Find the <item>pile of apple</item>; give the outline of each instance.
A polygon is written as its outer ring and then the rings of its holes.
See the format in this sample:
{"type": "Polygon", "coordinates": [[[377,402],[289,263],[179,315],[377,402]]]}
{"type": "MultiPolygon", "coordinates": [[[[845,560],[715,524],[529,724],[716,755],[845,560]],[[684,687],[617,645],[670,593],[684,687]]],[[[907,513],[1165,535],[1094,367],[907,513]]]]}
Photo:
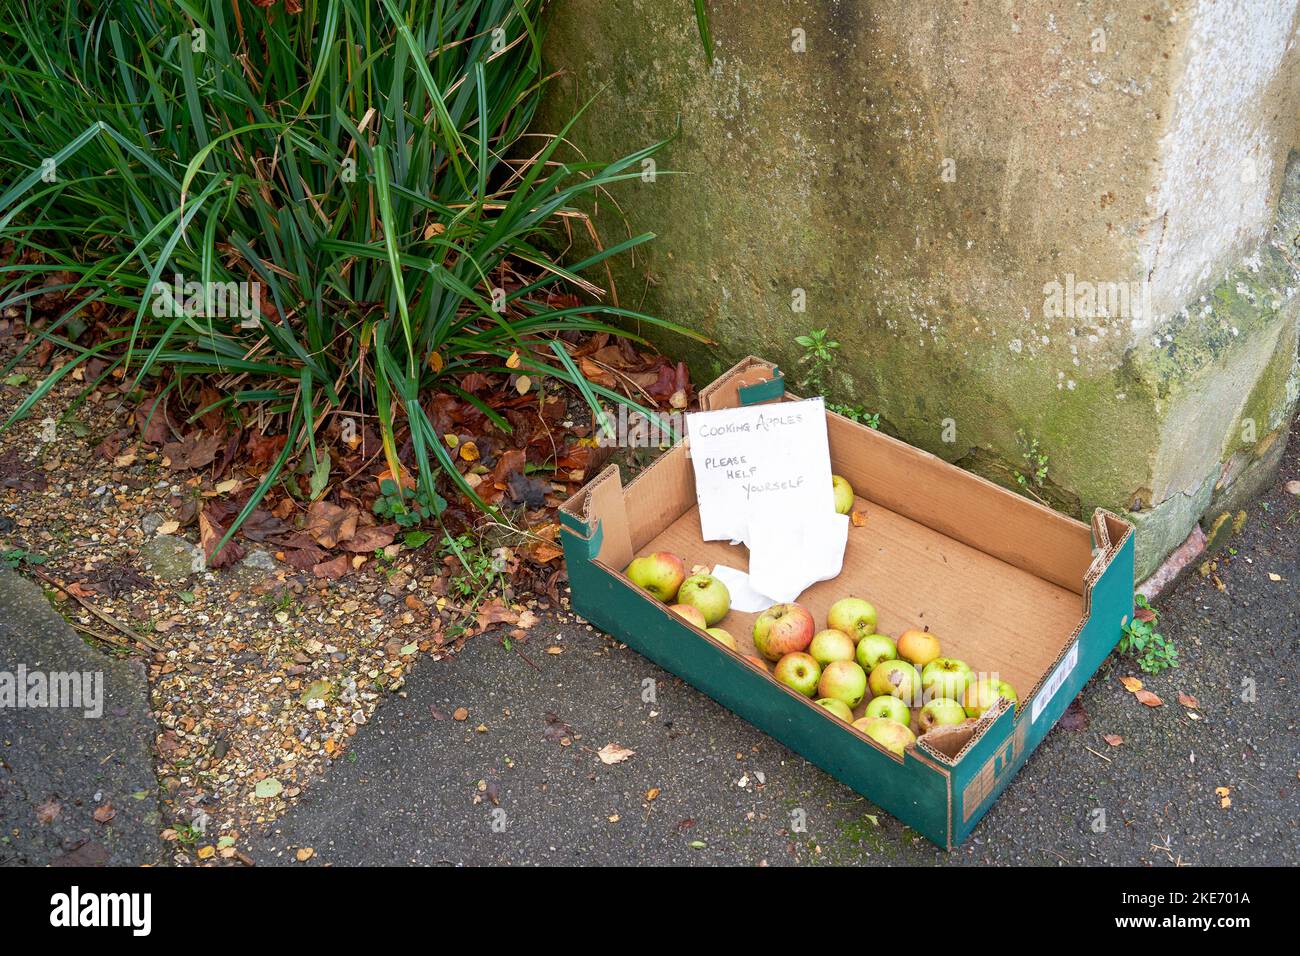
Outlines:
{"type": "MultiPolygon", "coordinates": [[[[847,597],[833,603],[827,614],[827,628],[817,631],[812,613],[797,603],[776,604],[759,615],[753,629],[753,642],[761,657],[749,655],[744,659],[768,673],[768,662],[776,662],[771,676],[901,756],[917,739],[911,728],[913,707],[919,708],[915,721],[920,733],[977,718],[1003,698],[1014,706],[1018,698],[1012,686],[996,677],[977,676],[969,665],[955,658],[942,657],[939,639],[927,630],[908,629],[895,639],[876,631],[876,608],[861,598],[847,597]],[[854,710],[871,691],[863,718],[854,719],[854,710]]],[[[682,558],[662,550],[633,560],[625,572],[630,580],[722,644],[736,651],[736,641],[728,631],[716,626],[730,611],[730,595],[724,583],[706,572],[688,576],[682,558]]]]}
{"type": "Polygon", "coordinates": [[[625,571],[626,576],[635,584],[659,600],[668,603],[671,610],[731,649],[736,650],[736,643],[731,634],[724,629],[714,626],[726,616],[730,609],[730,593],[723,582],[710,574],[694,574],[688,577],[683,560],[671,552],[662,551],[634,559],[625,571]]]}
{"type": "Polygon", "coordinates": [[[813,615],[799,604],[778,604],[764,611],[755,622],[753,637],[756,649],[768,661],[776,661],[774,677],[899,755],[917,739],[911,728],[912,707],[920,708],[915,721],[920,733],[978,718],[1002,697],[1014,706],[1018,699],[1011,685],[994,677],[977,677],[969,665],[955,658],[942,657],[939,639],[927,630],[908,629],[897,640],[876,631],[877,609],[864,599],[849,597],[836,601],[827,612],[827,628],[816,632],[813,615]],[[855,720],[852,712],[867,696],[871,695],[863,717],[855,720]]]}

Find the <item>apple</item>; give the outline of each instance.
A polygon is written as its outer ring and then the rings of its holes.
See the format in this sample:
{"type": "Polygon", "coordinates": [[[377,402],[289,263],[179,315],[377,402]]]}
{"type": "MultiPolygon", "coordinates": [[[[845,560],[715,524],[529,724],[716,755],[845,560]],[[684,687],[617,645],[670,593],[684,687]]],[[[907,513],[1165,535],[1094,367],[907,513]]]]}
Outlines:
{"type": "Polygon", "coordinates": [[[868,704],[865,711],[865,717],[881,717],[891,719],[906,726],[910,724],[911,716],[909,707],[896,697],[886,695],[873,698],[868,704]]]}
{"type": "Polygon", "coordinates": [[[899,657],[910,662],[919,668],[923,667],[940,656],[940,645],[937,637],[925,630],[919,630],[909,629],[899,636],[897,644],[899,657]]]}
{"type": "Polygon", "coordinates": [[[871,671],[869,682],[873,696],[893,696],[910,705],[914,701],[919,702],[921,683],[920,674],[913,665],[904,661],[893,660],[880,663],[871,671]]]}
{"type": "Polygon", "coordinates": [[[659,551],[646,556],[635,558],[627,567],[625,574],[633,583],[665,603],[672,602],[676,597],[680,587],[686,577],[685,565],[681,558],[671,552],[659,551]]]}
{"type": "Polygon", "coordinates": [[[981,677],[967,686],[962,702],[967,716],[972,718],[980,716],[995,704],[999,697],[1004,698],[1014,707],[1017,702],[1017,696],[1013,688],[1006,682],[993,677],[981,677]]]}
{"type": "Polygon", "coordinates": [[[707,627],[706,632],[720,643],[733,650],[737,649],[734,637],[725,629],[718,627],[707,627]]]}
{"type": "Polygon", "coordinates": [[[730,609],[730,595],[725,583],[709,574],[697,574],[687,578],[681,585],[677,597],[678,602],[697,607],[704,615],[709,626],[715,625],[725,617],[730,609]]]}
{"type": "Polygon", "coordinates": [[[765,659],[757,655],[744,655],[744,660],[765,673],[770,673],[770,665],[765,659]]]}
{"type": "Polygon", "coordinates": [[[895,643],[888,635],[880,634],[869,634],[860,640],[856,649],[856,660],[868,674],[880,663],[887,660],[893,660],[897,658],[897,651],[895,643]]]}
{"type": "Polygon", "coordinates": [[[855,653],[854,640],[843,632],[835,629],[827,629],[815,633],[806,651],[824,667],[834,661],[853,661],[855,653]]]}
{"type": "Polygon", "coordinates": [[[839,699],[827,697],[816,700],[816,703],[824,708],[845,722],[852,723],[853,719],[853,714],[849,706],[839,699]]]}
{"type": "Polygon", "coordinates": [[[759,653],[769,660],[776,661],[789,653],[805,651],[812,639],[815,627],[812,615],[800,605],[788,603],[771,606],[756,619],[753,631],[754,644],[759,653]]]}
{"type": "Polygon", "coordinates": [[[830,608],[827,615],[827,628],[843,631],[859,643],[865,636],[875,633],[877,619],[877,613],[874,606],[860,598],[849,597],[836,601],[830,608]]]}
{"type": "Polygon", "coordinates": [[[700,629],[705,629],[708,625],[703,613],[697,608],[691,605],[677,603],[670,605],[669,609],[700,629]]]}
{"type": "Polygon", "coordinates": [[[883,717],[864,717],[853,722],[853,726],[862,731],[869,737],[889,750],[902,756],[907,748],[915,743],[915,736],[908,727],[897,721],[883,717]]]}
{"type": "Polygon", "coordinates": [[[800,652],[793,652],[783,656],[776,665],[774,677],[782,683],[807,697],[813,697],[817,690],[821,672],[820,665],[810,655],[800,652]]]}
{"type": "Polygon", "coordinates": [[[922,686],[927,699],[946,698],[956,701],[961,700],[966,687],[974,676],[969,666],[962,661],[954,658],[938,657],[922,667],[922,686]]]}
{"type": "Polygon", "coordinates": [[[840,475],[832,475],[835,511],[839,514],[849,514],[852,510],[855,499],[854,491],[850,483],[840,475]]]}
{"type": "Polygon", "coordinates": [[[918,715],[917,722],[920,729],[923,734],[938,726],[960,724],[967,718],[964,709],[956,700],[942,697],[936,697],[925,704],[921,709],[918,715]]]}
{"type": "Polygon", "coordinates": [[[863,669],[853,661],[845,660],[837,660],[827,664],[821,674],[818,689],[819,696],[840,699],[851,708],[861,702],[867,690],[867,678],[863,669]]]}

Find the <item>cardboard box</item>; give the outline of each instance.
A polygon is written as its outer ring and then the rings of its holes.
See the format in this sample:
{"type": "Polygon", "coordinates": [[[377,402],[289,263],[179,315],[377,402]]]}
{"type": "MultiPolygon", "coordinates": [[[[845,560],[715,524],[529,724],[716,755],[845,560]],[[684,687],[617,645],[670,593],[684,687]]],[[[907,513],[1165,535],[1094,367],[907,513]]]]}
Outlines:
{"type": "MultiPolygon", "coordinates": [[[[562,535],[576,612],[705,693],[948,850],[964,840],[1117,642],[1133,608],[1133,529],[1114,515],[1097,510],[1089,527],[867,427],[827,413],[832,470],[851,481],[867,523],[850,529],[842,574],[813,586],[798,598],[822,628],[829,605],[848,594],[869,599],[879,611],[878,630],[896,637],[905,629],[926,625],[941,638],[943,655],[964,659],[977,672],[997,672],[1018,691],[1019,707],[997,706],[973,725],[926,734],[900,758],[747,662],[755,614],[732,612],[720,623],[738,640],[736,653],[720,645],[626,580],[622,572],[635,555],[671,550],[691,565],[748,567],[744,547],[702,540],[688,446],[679,442],[624,488],[616,465],[606,469],[561,508],[562,535]]],[[[704,410],[786,400],[782,379],[774,367],[751,356],[700,392],[704,410]]]]}

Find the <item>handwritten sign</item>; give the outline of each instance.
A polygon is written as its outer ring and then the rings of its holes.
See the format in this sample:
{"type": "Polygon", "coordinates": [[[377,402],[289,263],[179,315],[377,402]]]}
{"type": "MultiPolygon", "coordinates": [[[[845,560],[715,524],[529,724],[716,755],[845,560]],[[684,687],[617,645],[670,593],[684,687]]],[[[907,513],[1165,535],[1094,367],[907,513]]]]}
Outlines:
{"type": "Polygon", "coordinates": [[[824,404],[821,398],[695,413],[686,417],[704,540],[744,541],[752,547],[751,526],[794,521],[835,514],[824,404]]]}

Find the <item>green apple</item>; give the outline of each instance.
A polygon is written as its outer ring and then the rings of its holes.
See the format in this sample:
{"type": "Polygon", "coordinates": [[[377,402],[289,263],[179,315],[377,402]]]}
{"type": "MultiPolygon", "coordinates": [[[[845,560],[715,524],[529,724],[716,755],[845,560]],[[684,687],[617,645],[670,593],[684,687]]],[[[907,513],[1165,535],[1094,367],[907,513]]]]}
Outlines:
{"type": "Polygon", "coordinates": [[[918,726],[923,734],[937,726],[960,724],[967,718],[964,709],[956,700],[940,697],[929,700],[920,710],[917,720],[918,726]]]}
{"type": "Polygon", "coordinates": [[[852,510],[855,498],[854,491],[850,483],[840,475],[832,475],[835,511],[839,514],[849,514],[852,510]]]}
{"type": "Polygon", "coordinates": [[[913,665],[904,661],[893,660],[880,663],[871,671],[869,682],[873,697],[884,696],[897,697],[906,704],[920,703],[921,678],[920,674],[913,665]]]}
{"type": "Polygon", "coordinates": [[[707,622],[702,612],[697,608],[691,605],[677,603],[669,606],[669,610],[675,613],[700,629],[705,629],[707,626],[707,622]]]}
{"type": "Polygon", "coordinates": [[[939,657],[922,667],[922,686],[927,699],[946,698],[955,701],[961,700],[967,685],[973,678],[973,673],[966,663],[956,658],[939,657]]]}
{"type": "Polygon", "coordinates": [[[893,660],[897,658],[897,651],[894,641],[888,635],[880,634],[869,634],[858,642],[856,650],[856,660],[868,674],[880,663],[887,660],[893,660]]]}
{"type": "Polygon", "coordinates": [[[909,707],[896,697],[885,695],[873,698],[868,704],[865,711],[865,717],[881,717],[894,720],[906,726],[910,724],[911,717],[909,707]]]}
{"type": "Polygon", "coordinates": [[[877,612],[874,606],[861,598],[850,597],[837,600],[830,608],[827,615],[827,628],[843,631],[859,643],[864,637],[875,632],[877,621],[877,612]]]}
{"type": "Polygon", "coordinates": [[[810,698],[814,697],[821,674],[820,665],[808,654],[801,652],[792,652],[782,657],[777,663],[774,674],[777,680],[801,694],[810,698]]]}
{"type": "Polygon", "coordinates": [[[835,698],[821,698],[816,701],[816,703],[847,723],[852,723],[853,719],[852,711],[847,704],[840,700],[835,698]]]}
{"type": "Polygon", "coordinates": [[[687,578],[681,585],[677,597],[678,602],[696,607],[702,612],[709,626],[715,625],[725,617],[730,609],[730,593],[723,582],[709,574],[698,574],[687,578]]]}
{"type": "Polygon", "coordinates": [[[661,551],[633,559],[624,573],[634,584],[643,589],[659,600],[668,603],[674,601],[686,576],[684,563],[681,558],[671,552],[661,551]]]}
{"type": "Polygon", "coordinates": [[[854,640],[843,632],[832,628],[816,632],[806,652],[813,656],[823,667],[834,661],[853,661],[855,653],[854,640]]]}
{"type": "Polygon", "coordinates": [[[999,698],[1004,698],[1014,707],[1017,702],[1017,696],[1013,688],[1006,682],[993,677],[981,677],[968,685],[962,700],[966,715],[973,718],[980,716],[995,704],[999,698]]]}
{"type": "Polygon", "coordinates": [[[725,629],[718,627],[707,627],[706,632],[720,643],[733,650],[737,649],[734,637],[725,629]]]}
{"type": "Polygon", "coordinates": [[[841,700],[851,708],[861,702],[867,690],[867,677],[862,668],[851,660],[837,660],[828,663],[822,672],[818,685],[818,696],[835,698],[841,700]]]}
{"type": "Polygon", "coordinates": [[[777,661],[789,653],[806,651],[814,634],[815,624],[811,613],[798,604],[787,603],[775,605],[762,612],[756,620],[753,629],[753,641],[758,652],[770,661],[777,661]]]}
{"type": "Polygon", "coordinates": [[[892,752],[902,756],[907,748],[915,743],[915,736],[908,727],[897,721],[882,717],[865,717],[853,722],[853,726],[892,752]]]}

